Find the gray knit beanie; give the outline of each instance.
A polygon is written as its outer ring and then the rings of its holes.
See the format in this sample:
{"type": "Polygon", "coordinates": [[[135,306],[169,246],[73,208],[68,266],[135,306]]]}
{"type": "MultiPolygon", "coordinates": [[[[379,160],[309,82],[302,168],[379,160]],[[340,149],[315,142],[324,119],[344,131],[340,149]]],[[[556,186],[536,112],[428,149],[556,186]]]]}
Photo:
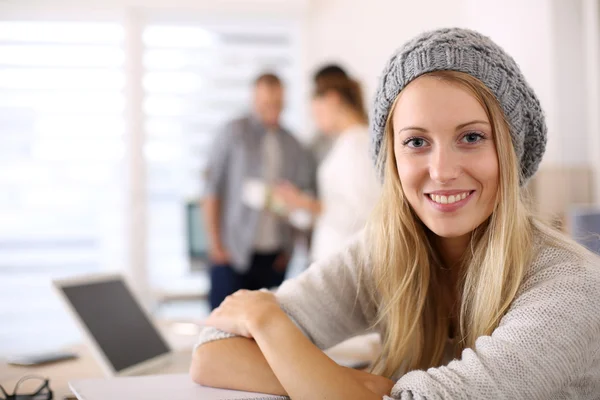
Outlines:
{"type": "MultiPolygon", "coordinates": [[[[538,98],[525,80],[516,63],[505,51],[486,36],[467,29],[452,28],[432,31],[421,34],[401,47],[390,59],[384,69],[377,88],[371,117],[372,155],[376,162],[380,151],[386,122],[391,106],[401,90],[417,77],[429,72],[441,70],[450,70],[464,72],[480,80],[494,93],[502,108],[509,124],[513,143],[517,156],[520,161],[521,184],[525,183],[537,170],[545,150],[547,139],[547,129],[544,117],[538,98]]],[[[383,176],[383,171],[378,172],[383,176]]]]}

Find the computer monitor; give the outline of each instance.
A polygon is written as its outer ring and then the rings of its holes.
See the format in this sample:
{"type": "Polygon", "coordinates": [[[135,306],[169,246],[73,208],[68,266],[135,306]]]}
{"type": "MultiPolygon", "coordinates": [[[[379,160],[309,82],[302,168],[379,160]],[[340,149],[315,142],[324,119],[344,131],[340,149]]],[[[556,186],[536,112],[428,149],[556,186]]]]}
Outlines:
{"type": "Polygon", "coordinates": [[[204,226],[203,217],[201,210],[200,201],[189,201],[186,206],[187,239],[188,252],[192,267],[192,269],[197,269],[203,267],[208,259],[208,241],[204,226]]]}

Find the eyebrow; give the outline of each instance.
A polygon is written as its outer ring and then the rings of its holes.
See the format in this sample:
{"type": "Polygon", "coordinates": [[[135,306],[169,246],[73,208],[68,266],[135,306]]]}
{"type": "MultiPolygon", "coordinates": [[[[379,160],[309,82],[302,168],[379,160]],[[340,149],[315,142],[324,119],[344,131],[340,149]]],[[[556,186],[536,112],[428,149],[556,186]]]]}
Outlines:
{"type": "MultiPolygon", "coordinates": [[[[490,125],[489,122],[482,120],[474,120],[458,125],[455,130],[459,130],[471,125],[480,124],[490,125]]],[[[407,130],[414,130],[423,132],[427,132],[427,129],[421,127],[415,126],[407,126],[409,127],[405,127],[398,131],[398,133],[400,133],[407,130]]]]}

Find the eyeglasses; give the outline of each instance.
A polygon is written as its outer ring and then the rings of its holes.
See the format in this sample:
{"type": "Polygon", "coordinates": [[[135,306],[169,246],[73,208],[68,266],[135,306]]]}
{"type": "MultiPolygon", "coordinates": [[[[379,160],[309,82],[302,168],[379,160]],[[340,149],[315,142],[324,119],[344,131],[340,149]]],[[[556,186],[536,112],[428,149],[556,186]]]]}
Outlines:
{"type": "Polygon", "coordinates": [[[49,386],[49,380],[45,378],[31,375],[32,376],[26,376],[20,379],[15,386],[13,393],[9,395],[0,384],[0,400],[53,400],[53,393],[49,386]],[[20,386],[27,381],[34,382],[38,381],[39,385],[38,389],[29,394],[23,393],[19,391],[20,386]]]}

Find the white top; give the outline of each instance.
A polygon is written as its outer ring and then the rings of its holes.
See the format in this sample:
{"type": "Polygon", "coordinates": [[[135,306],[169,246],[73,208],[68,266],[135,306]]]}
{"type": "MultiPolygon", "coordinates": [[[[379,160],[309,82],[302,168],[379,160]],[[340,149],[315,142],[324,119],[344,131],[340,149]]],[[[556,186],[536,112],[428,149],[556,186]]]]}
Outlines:
{"type": "Polygon", "coordinates": [[[317,179],[319,196],[322,207],[322,213],[318,216],[315,226],[311,248],[311,257],[312,261],[322,259],[340,250],[349,239],[363,228],[370,213],[380,193],[380,185],[368,151],[370,146],[368,128],[364,126],[356,125],[340,134],[329,153],[319,167],[317,179]]]}
{"type": "MultiPolygon", "coordinates": [[[[263,177],[265,184],[270,185],[274,184],[279,179],[281,170],[281,153],[276,132],[269,131],[264,135],[262,143],[263,177]]],[[[254,250],[261,252],[273,252],[279,250],[281,243],[279,235],[277,217],[272,213],[268,211],[263,211],[260,217],[255,238],[254,250]]]]}

